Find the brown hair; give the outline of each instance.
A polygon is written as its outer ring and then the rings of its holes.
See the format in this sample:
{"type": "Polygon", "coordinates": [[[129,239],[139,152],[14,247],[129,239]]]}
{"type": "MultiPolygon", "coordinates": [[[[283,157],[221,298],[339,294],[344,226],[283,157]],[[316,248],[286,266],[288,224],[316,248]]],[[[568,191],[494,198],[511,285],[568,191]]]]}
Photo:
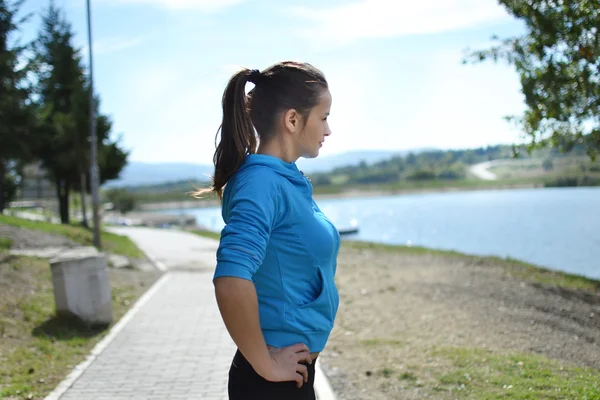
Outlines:
{"type": "Polygon", "coordinates": [[[248,154],[256,153],[257,139],[255,129],[261,141],[265,142],[271,139],[275,133],[274,127],[277,116],[283,111],[294,109],[306,118],[311,109],[318,104],[320,94],[328,85],[323,73],[308,63],[303,63],[287,61],[276,64],[263,71],[244,69],[232,76],[224,92],[222,99],[223,116],[221,125],[217,133],[217,139],[220,133],[220,140],[215,151],[213,160],[215,168],[211,187],[193,192],[194,198],[213,191],[222,199],[223,188],[240,167],[248,154]],[[246,96],[245,87],[247,82],[254,82],[255,86],[246,96]]]}

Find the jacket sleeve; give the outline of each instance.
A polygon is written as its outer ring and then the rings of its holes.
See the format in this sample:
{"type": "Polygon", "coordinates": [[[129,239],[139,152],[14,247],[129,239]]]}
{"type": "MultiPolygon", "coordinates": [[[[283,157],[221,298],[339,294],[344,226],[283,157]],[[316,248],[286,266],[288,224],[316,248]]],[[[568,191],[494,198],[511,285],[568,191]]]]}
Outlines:
{"type": "Polygon", "coordinates": [[[220,243],[217,252],[217,263],[213,279],[225,276],[238,277],[251,281],[254,274],[262,264],[271,232],[276,223],[280,200],[279,190],[273,177],[260,175],[255,173],[250,176],[239,177],[234,184],[224,215],[226,226],[222,229],[220,243]]]}

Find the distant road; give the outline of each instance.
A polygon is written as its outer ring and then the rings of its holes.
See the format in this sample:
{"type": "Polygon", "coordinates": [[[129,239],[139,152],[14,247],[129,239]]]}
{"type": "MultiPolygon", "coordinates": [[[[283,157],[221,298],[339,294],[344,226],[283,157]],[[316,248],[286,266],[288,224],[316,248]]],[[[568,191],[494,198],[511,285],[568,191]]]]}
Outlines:
{"type": "Polygon", "coordinates": [[[497,175],[487,169],[489,168],[502,163],[506,160],[495,160],[486,162],[476,164],[470,167],[469,171],[475,176],[480,179],[489,181],[498,180],[497,175]]]}

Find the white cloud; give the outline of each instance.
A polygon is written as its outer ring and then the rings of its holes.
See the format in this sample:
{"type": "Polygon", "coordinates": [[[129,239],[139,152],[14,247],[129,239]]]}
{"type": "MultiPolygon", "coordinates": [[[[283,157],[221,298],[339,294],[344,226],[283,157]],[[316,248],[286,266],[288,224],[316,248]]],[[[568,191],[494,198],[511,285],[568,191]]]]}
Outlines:
{"type": "Polygon", "coordinates": [[[303,6],[294,7],[289,10],[293,15],[314,22],[313,27],[303,29],[297,32],[300,36],[314,39],[320,43],[347,44],[366,38],[381,38],[405,36],[410,35],[439,33],[483,24],[509,18],[507,12],[494,0],[426,0],[416,1],[380,0],[364,0],[331,8],[313,9],[303,6]]]}
{"type": "Polygon", "coordinates": [[[196,10],[210,12],[217,11],[240,3],[245,0],[102,0],[104,3],[128,5],[148,5],[177,10],[196,10]]]}
{"type": "MultiPolygon", "coordinates": [[[[123,50],[137,46],[147,41],[149,37],[136,37],[132,38],[122,37],[111,37],[103,39],[95,40],[93,44],[94,56],[107,54],[123,50]]],[[[89,47],[86,44],[82,49],[82,54],[87,60],[89,47]]]]}
{"type": "Polygon", "coordinates": [[[113,37],[99,40],[94,44],[94,52],[98,54],[105,54],[114,52],[126,49],[137,46],[141,44],[147,40],[143,37],[128,38],[124,37],[113,37]]]}

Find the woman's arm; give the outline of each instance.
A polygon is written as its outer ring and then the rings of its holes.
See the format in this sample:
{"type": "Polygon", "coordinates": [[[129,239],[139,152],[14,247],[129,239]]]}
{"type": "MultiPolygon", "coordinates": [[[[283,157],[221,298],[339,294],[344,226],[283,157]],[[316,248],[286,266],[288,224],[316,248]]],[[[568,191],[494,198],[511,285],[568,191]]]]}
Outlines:
{"type": "Polygon", "coordinates": [[[259,315],[258,302],[255,287],[252,281],[234,277],[221,277],[215,279],[214,283],[217,302],[224,322],[233,340],[244,356],[261,376],[265,375],[271,366],[271,360],[267,346],[263,336],[259,321],[259,315]]]}
{"type": "Polygon", "coordinates": [[[298,387],[308,380],[308,368],[298,362],[304,361],[311,362],[310,353],[306,345],[300,344],[280,349],[269,350],[263,336],[259,320],[258,300],[255,287],[253,282],[245,279],[234,277],[219,277],[214,280],[216,298],[222,317],[231,337],[241,352],[260,376],[270,381],[296,381],[298,387]]]}

